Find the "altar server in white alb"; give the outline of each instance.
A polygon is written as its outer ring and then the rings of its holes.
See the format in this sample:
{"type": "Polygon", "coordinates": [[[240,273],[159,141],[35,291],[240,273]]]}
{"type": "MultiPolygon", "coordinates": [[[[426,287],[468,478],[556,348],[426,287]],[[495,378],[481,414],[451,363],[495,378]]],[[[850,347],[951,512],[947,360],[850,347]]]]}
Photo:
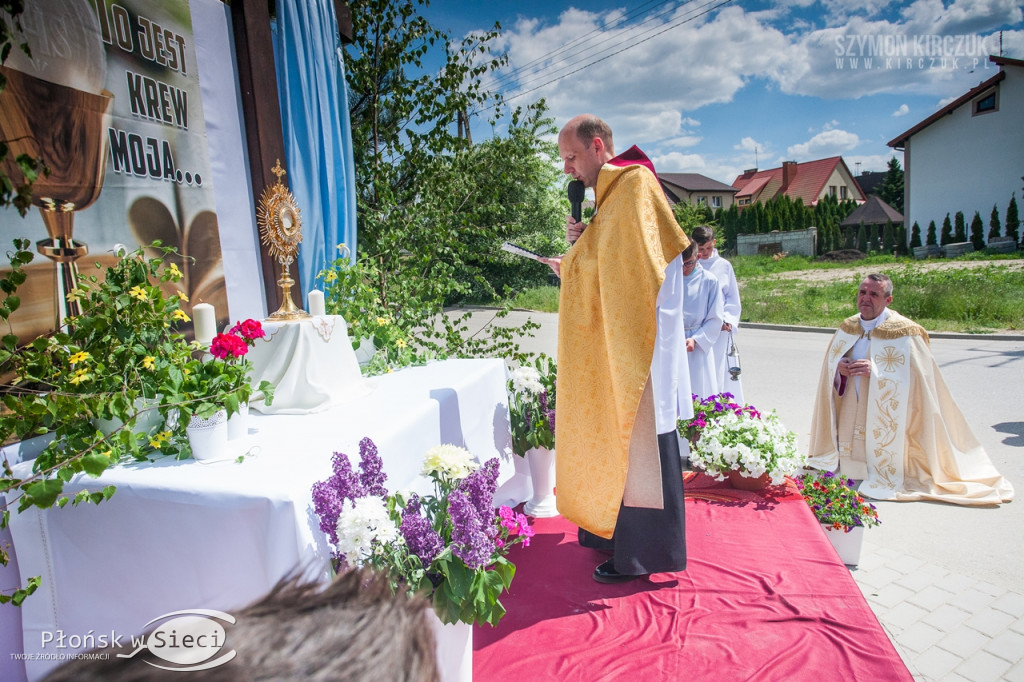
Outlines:
{"type": "Polygon", "coordinates": [[[1014,487],[998,473],[949,392],[930,349],[928,333],[919,325],[887,307],[892,300],[893,283],[886,275],[870,274],[861,282],[857,297],[859,314],[846,319],[832,338],[822,369],[811,426],[809,467],[839,472],[845,477],[862,481],[858,491],[874,499],[899,501],[934,500],[964,505],[991,505],[1012,500],[1014,487]]]}
{"type": "Polygon", "coordinates": [[[692,240],[697,243],[698,265],[715,275],[719,282],[722,302],[723,316],[722,332],[715,344],[714,352],[718,375],[720,392],[732,393],[735,402],[744,404],[742,384],[740,377],[730,374],[730,362],[727,356],[739,325],[741,310],[741,305],[738,286],[732,265],[720,255],[717,249],[714,231],[711,226],[702,225],[695,228],[691,234],[692,240]]]}
{"type": "MultiPolygon", "coordinates": [[[[698,256],[695,243],[691,243],[683,255],[683,272],[685,303],[683,307],[686,353],[689,371],[691,392],[703,398],[720,392],[720,381],[715,359],[714,346],[720,335],[723,322],[722,299],[718,279],[710,272],[697,266],[698,256]]],[[[691,401],[691,396],[679,394],[680,408],[691,401]]]]}

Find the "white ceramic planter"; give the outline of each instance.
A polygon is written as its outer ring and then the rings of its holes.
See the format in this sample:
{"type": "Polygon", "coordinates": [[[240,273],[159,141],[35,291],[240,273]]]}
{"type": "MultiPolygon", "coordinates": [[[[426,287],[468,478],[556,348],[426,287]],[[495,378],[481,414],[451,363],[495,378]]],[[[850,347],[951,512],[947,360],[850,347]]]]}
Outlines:
{"type": "Polygon", "coordinates": [[[858,565],[862,547],[864,532],[864,527],[855,527],[848,532],[841,529],[837,530],[829,526],[821,524],[823,530],[844,564],[852,566],[858,565]]]}
{"type": "Polygon", "coordinates": [[[228,446],[228,423],[226,410],[221,409],[208,419],[204,419],[194,415],[191,418],[186,431],[192,451],[193,458],[203,461],[215,459],[225,454],[228,446]]]}
{"type": "Polygon", "coordinates": [[[367,365],[371,360],[376,352],[376,348],[372,336],[367,339],[362,339],[358,348],[354,350],[358,363],[361,367],[367,365]]]}
{"type": "Polygon", "coordinates": [[[424,612],[428,622],[435,635],[438,671],[441,682],[472,682],[472,626],[465,623],[443,624],[431,606],[424,612]]]}
{"type": "MultiPolygon", "coordinates": [[[[162,426],[164,420],[158,409],[150,409],[143,412],[144,408],[154,407],[159,404],[159,398],[144,398],[140,397],[135,399],[134,406],[138,413],[133,429],[134,433],[152,434],[162,426]]],[[[124,422],[117,418],[107,419],[94,418],[91,423],[105,436],[107,436],[123,426],[124,422]]]]}
{"type": "Polygon", "coordinates": [[[228,440],[237,440],[248,436],[249,412],[249,407],[247,403],[239,404],[239,411],[231,415],[228,419],[228,440]]]}
{"type": "Polygon", "coordinates": [[[530,473],[533,486],[533,494],[530,500],[525,503],[524,510],[527,514],[539,518],[553,517],[558,515],[554,490],[555,486],[555,451],[547,448],[532,448],[527,451],[526,456],[530,466],[530,473]]]}

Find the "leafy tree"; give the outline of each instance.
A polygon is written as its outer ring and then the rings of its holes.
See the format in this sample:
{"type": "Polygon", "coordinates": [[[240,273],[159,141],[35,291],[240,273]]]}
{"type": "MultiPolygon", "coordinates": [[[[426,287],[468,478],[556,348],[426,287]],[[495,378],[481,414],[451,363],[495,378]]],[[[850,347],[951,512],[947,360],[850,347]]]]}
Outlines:
{"type": "Polygon", "coordinates": [[[892,221],[888,219],[883,229],[882,246],[883,253],[890,254],[895,250],[896,243],[894,228],[892,221]]]}
{"type": "Polygon", "coordinates": [[[967,240],[965,217],[962,211],[957,211],[954,218],[954,230],[953,237],[955,242],[966,242],[967,240]]]}
{"type": "Polygon", "coordinates": [[[905,223],[899,223],[896,227],[896,253],[899,255],[906,255],[908,252],[907,235],[905,223]]]}
{"type": "Polygon", "coordinates": [[[888,169],[882,181],[879,191],[879,195],[881,199],[901,213],[903,213],[904,207],[904,172],[897,158],[894,156],[888,161],[888,169]]]}
{"type": "Polygon", "coordinates": [[[716,222],[710,208],[705,204],[698,205],[694,203],[684,201],[676,204],[672,207],[675,218],[684,231],[688,234],[695,228],[701,225],[716,226],[716,222]]]}
{"type": "Polygon", "coordinates": [[[949,213],[947,213],[943,221],[941,235],[940,240],[941,238],[940,247],[954,242],[953,233],[953,229],[949,213]]]}
{"type": "Polygon", "coordinates": [[[858,228],[857,239],[857,249],[863,253],[867,253],[868,249],[868,239],[867,228],[862,220],[858,228]]]}
{"type": "MultiPolygon", "coordinates": [[[[506,137],[473,147],[461,133],[470,112],[489,112],[493,127],[504,121],[502,100],[482,88],[483,79],[507,61],[491,52],[500,27],[468,36],[459,43],[432,26],[419,12],[426,0],[369,0],[358,4],[353,13],[354,42],[346,46],[360,234],[357,274],[375,293],[371,311],[407,331],[409,340],[431,350],[442,340],[447,352],[471,354],[490,351],[471,345],[448,316],[438,316],[446,302],[497,295],[495,284],[512,269],[497,248],[503,239],[529,237],[531,245],[552,250],[564,228],[564,183],[554,184],[555,173],[546,173],[542,165],[554,166],[550,148],[538,140],[554,131],[543,115],[543,102],[512,114],[506,137]],[[449,326],[442,332],[434,332],[433,318],[449,326]],[[439,70],[426,67],[429,60],[440,58],[439,70]]],[[[534,276],[546,279],[543,268],[535,267],[534,276]]]]}
{"type": "MultiPolygon", "coordinates": [[[[48,176],[49,170],[43,163],[42,158],[23,153],[15,156],[14,163],[21,175],[21,180],[8,176],[4,168],[10,149],[8,143],[14,140],[0,140],[0,207],[5,208],[12,205],[16,208],[21,216],[25,215],[31,206],[32,186],[40,173],[48,176]]],[[[20,19],[24,9],[24,0],[2,0],[0,4],[0,65],[4,64],[15,44],[16,36],[24,35],[20,19]]],[[[20,42],[16,46],[31,58],[31,52],[27,42],[20,42]]],[[[7,78],[0,72],[0,97],[6,87],[7,78]]]]}
{"type": "Polygon", "coordinates": [[[1018,231],[1020,223],[1015,193],[1011,195],[1011,200],[1007,209],[1005,225],[1005,235],[1012,238],[1015,243],[1019,243],[1020,239],[1018,231]]]}
{"type": "Polygon", "coordinates": [[[910,248],[914,248],[922,246],[921,238],[921,234],[920,227],[916,220],[913,224],[911,234],[910,248]]]}
{"type": "Polygon", "coordinates": [[[990,230],[988,236],[989,241],[995,238],[999,238],[1001,234],[1001,225],[999,216],[998,207],[994,204],[990,217],[990,230]]]}
{"type": "Polygon", "coordinates": [[[984,228],[984,224],[979,212],[977,210],[972,219],[970,229],[970,240],[973,246],[976,251],[981,251],[985,249],[984,228]]]}
{"type": "Polygon", "coordinates": [[[931,246],[937,246],[938,244],[936,234],[936,225],[933,219],[929,224],[927,231],[926,240],[926,245],[931,246]]]}

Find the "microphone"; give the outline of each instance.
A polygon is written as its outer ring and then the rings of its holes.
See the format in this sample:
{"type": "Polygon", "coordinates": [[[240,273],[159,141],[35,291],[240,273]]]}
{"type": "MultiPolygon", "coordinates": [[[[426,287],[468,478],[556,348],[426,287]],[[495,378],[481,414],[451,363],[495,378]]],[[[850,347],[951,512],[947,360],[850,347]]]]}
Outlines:
{"type": "Polygon", "coordinates": [[[568,183],[567,193],[571,206],[571,216],[576,222],[580,222],[582,217],[582,205],[585,195],[585,187],[583,182],[579,180],[573,180],[568,183]]]}

